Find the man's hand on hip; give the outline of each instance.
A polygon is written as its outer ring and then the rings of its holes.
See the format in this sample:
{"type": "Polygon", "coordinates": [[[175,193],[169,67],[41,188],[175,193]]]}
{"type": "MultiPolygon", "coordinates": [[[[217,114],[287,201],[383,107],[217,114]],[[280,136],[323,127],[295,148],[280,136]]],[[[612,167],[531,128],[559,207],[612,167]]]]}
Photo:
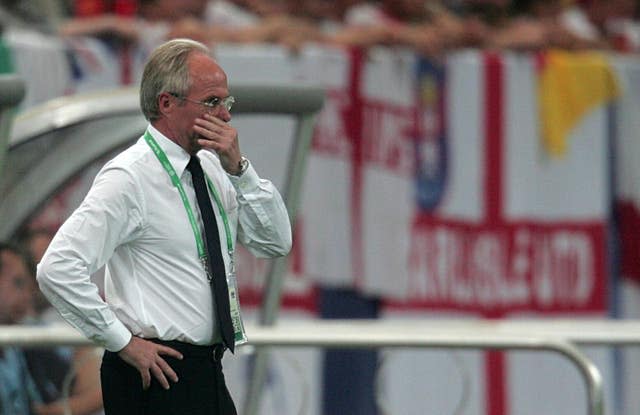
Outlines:
{"type": "Polygon", "coordinates": [[[183,358],[182,354],[175,350],[169,347],[161,345],[133,336],[130,341],[118,354],[123,360],[137,369],[141,373],[143,389],[148,389],[151,383],[151,373],[156,378],[164,389],[169,389],[170,386],[167,377],[174,382],[178,382],[178,376],[161,355],[170,356],[179,359],[183,358]]]}

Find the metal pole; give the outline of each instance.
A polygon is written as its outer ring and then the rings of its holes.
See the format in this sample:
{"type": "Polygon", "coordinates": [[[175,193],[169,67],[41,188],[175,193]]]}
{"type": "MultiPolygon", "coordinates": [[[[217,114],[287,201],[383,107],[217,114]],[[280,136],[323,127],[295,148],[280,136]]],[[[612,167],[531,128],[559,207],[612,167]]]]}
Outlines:
{"type": "MultiPolygon", "coordinates": [[[[294,141],[286,176],[286,184],[283,190],[283,198],[288,210],[292,228],[294,228],[302,191],[302,185],[305,175],[308,154],[311,144],[316,115],[312,113],[299,116],[294,137],[294,141]]],[[[281,301],[283,284],[288,262],[286,256],[272,260],[267,274],[263,300],[259,317],[259,324],[268,326],[274,324],[277,319],[281,301]]],[[[245,401],[243,414],[248,415],[258,415],[263,386],[267,376],[269,357],[269,350],[262,349],[255,352],[251,377],[245,401]]]]}
{"type": "Polygon", "coordinates": [[[598,369],[578,348],[563,339],[551,339],[533,336],[524,336],[520,334],[499,334],[494,337],[483,335],[470,335],[464,332],[418,333],[412,332],[410,338],[398,338],[396,333],[377,330],[372,333],[372,328],[353,327],[347,332],[332,333],[315,323],[311,333],[307,332],[300,334],[285,327],[279,328],[254,328],[251,343],[257,348],[277,346],[282,347],[365,348],[443,348],[466,349],[511,349],[537,351],[551,351],[564,356],[574,364],[585,381],[587,400],[588,415],[604,415],[604,397],[602,377],[598,369]]]}
{"type": "Polygon", "coordinates": [[[8,74],[0,75],[0,180],[2,179],[5,166],[5,162],[10,134],[14,115],[14,109],[22,100],[25,94],[25,85],[22,79],[16,75],[8,74]]]}

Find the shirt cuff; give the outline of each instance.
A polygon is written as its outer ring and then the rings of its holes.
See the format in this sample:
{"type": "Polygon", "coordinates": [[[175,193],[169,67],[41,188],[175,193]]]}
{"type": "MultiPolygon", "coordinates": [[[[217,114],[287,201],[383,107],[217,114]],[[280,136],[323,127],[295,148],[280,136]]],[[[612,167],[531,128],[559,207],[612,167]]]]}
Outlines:
{"type": "Polygon", "coordinates": [[[249,192],[254,189],[258,187],[260,182],[260,178],[257,173],[250,162],[247,169],[241,176],[229,175],[230,180],[236,190],[240,194],[249,192]]]}
{"type": "Polygon", "coordinates": [[[103,347],[107,350],[113,352],[117,352],[121,350],[128,344],[131,339],[132,335],[130,331],[120,321],[116,319],[114,323],[108,326],[104,332],[103,337],[103,347]]]}

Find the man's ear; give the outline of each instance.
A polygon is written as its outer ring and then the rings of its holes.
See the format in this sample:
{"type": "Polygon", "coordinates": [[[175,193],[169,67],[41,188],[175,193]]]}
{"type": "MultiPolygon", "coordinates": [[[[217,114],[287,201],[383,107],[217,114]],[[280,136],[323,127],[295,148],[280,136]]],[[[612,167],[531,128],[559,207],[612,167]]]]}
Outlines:
{"type": "Polygon", "coordinates": [[[174,107],[174,103],[175,101],[171,95],[163,91],[158,97],[158,106],[160,114],[167,114],[172,112],[174,107]]]}

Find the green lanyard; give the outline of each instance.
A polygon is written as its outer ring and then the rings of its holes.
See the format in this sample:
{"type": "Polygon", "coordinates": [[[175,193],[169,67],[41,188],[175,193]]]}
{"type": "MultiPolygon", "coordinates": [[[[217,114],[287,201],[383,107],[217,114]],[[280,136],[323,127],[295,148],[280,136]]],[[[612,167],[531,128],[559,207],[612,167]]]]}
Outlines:
{"type": "MultiPolygon", "coordinates": [[[[203,262],[207,257],[206,251],[201,233],[185,191],[178,176],[166,155],[151,134],[146,130],[144,137],[147,143],[154,153],[169,176],[173,185],[177,188],[181,198],[194,234],[199,257],[203,262]]],[[[231,272],[235,272],[234,268],[232,239],[227,216],[215,187],[212,184],[208,176],[205,175],[209,189],[212,194],[221,216],[224,224],[228,252],[231,262],[231,272]]]]}

